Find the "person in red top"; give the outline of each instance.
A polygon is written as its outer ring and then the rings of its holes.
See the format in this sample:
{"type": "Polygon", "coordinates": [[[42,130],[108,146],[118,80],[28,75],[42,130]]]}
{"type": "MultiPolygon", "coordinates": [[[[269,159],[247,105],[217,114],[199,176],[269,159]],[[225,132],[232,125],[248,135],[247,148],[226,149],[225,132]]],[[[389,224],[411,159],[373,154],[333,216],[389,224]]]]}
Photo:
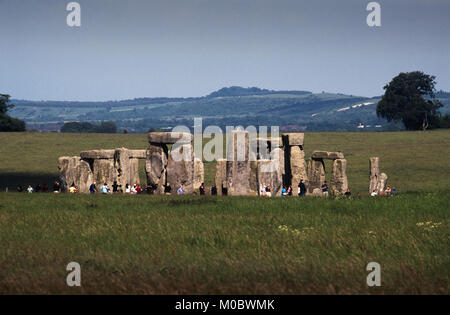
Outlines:
{"type": "Polygon", "coordinates": [[[137,194],[139,194],[143,191],[142,187],[138,184],[137,183],[136,188],[137,194]]]}

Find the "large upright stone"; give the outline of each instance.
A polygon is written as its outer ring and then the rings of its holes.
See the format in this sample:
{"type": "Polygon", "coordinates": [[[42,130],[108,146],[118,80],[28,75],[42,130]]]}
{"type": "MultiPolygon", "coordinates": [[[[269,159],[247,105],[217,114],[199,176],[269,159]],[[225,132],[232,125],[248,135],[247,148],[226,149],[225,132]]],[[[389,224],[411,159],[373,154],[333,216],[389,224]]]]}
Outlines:
{"type": "Polygon", "coordinates": [[[132,185],[135,183],[131,183],[130,169],[130,163],[129,150],[124,148],[120,148],[115,150],[114,159],[114,166],[116,170],[116,178],[115,180],[117,181],[118,185],[120,185],[124,188],[127,184],[132,185]]]}
{"type": "Polygon", "coordinates": [[[295,146],[290,148],[290,163],[291,179],[291,183],[293,188],[297,187],[301,179],[305,182],[308,180],[306,164],[304,157],[305,157],[304,151],[298,146],[295,146]]]}
{"type": "Polygon", "coordinates": [[[105,183],[110,187],[111,187],[114,181],[117,180],[117,173],[114,164],[114,160],[112,159],[95,159],[93,163],[93,174],[94,180],[98,183],[99,187],[105,183]]]}
{"type": "Polygon", "coordinates": [[[168,150],[166,144],[160,145],[154,145],[150,144],[146,152],[147,157],[145,166],[147,178],[147,183],[150,185],[156,185],[155,194],[162,194],[164,191],[164,186],[166,183],[166,169],[168,162],[168,150]]]}
{"type": "Polygon", "coordinates": [[[322,184],[325,180],[325,169],[323,160],[319,159],[312,159],[312,158],[308,160],[308,174],[307,189],[308,193],[312,194],[315,188],[316,189],[320,189],[320,188],[322,184]]]}
{"type": "Polygon", "coordinates": [[[190,143],[188,144],[182,144],[177,147],[173,147],[169,153],[169,157],[167,167],[167,182],[171,184],[172,190],[172,194],[176,194],[178,188],[182,186],[185,194],[192,194],[194,191],[194,156],[193,147],[190,143]]]}
{"type": "Polygon", "coordinates": [[[130,164],[130,185],[139,184],[140,184],[139,167],[139,159],[137,158],[130,158],[129,162],[130,164]]]}
{"type": "Polygon", "coordinates": [[[369,160],[370,171],[369,194],[373,192],[374,190],[379,194],[380,194],[386,189],[388,176],[384,173],[380,174],[379,161],[379,157],[371,157],[369,160]]]}
{"type": "Polygon", "coordinates": [[[76,156],[74,157],[60,157],[58,160],[58,168],[60,172],[60,176],[59,177],[62,188],[62,192],[63,191],[67,192],[69,187],[73,184],[78,187],[80,193],[89,193],[89,187],[93,181],[93,175],[90,168],[89,163],[80,159],[81,158],[76,156]]]}
{"type": "Polygon", "coordinates": [[[227,189],[228,195],[235,196],[250,195],[250,174],[249,151],[249,135],[248,131],[236,130],[231,131],[231,138],[227,145],[227,189]]]}
{"type": "Polygon", "coordinates": [[[270,184],[271,188],[271,192],[272,196],[280,196],[283,184],[284,162],[284,151],[280,148],[275,148],[271,154],[271,160],[259,160],[257,166],[258,164],[258,187],[264,187],[270,184]]]}
{"type": "Polygon", "coordinates": [[[148,140],[150,144],[172,144],[179,143],[186,144],[191,143],[193,139],[193,135],[189,133],[177,132],[151,132],[148,136],[148,140]]]}
{"type": "Polygon", "coordinates": [[[343,159],[335,159],[333,162],[331,178],[330,187],[331,194],[336,195],[342,195],[347,191],[348,187],[348,182],[346,172],[347,164],[347,160],[343,159]]]}
{"type": "Polygon", "coordinates": [[[372,157],[369,159],[370,175],[369,190],[369,194],[373,192],[373,191],[377,189],[378,179],[379,175],[379,157],[372,157]]]}
{"type": "Polygon", "coordinates": [[[226,177],[226,169],[227,161],[224,159],[220,159],[216,161],[216,162],[215,185],[217,189],[217,194],[219,195],[223,195],[223,190],[226,189],[227,182],[226,177]]]}
{"type": "Polygon", "coordinates": [[[199,193],[199,188],[204,181],[204,165],[202,160],[198,158],[195,158],[194,161],[194,191],[198,193],[199,193]]]}

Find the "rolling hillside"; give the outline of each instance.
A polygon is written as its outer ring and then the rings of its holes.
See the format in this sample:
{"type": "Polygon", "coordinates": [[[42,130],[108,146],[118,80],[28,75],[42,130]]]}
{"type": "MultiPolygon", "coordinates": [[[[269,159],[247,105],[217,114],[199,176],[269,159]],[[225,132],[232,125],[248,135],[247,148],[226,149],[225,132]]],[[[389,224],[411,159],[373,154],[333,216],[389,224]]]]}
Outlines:
{"type": "MultiPolygon", "coordinates": [[[[202,117],[205,125],[217,125],[223,128],[228,125],[256,125],[277,125],[284,131],[354,131],[360,123],[370,130],[397,130],[402,128],[401,124],[388,124],[385,120],[377,118],[375,112],[379,97],[372,98],[342,94],[324,93],[313,93],[305,91],[277,91],[255,88],[230,87],[221,89],[203,97],[191,98],[144,98],[120,101],[94,102],[33,101],[12,100],[16,106],[11,112],[12,116],[25,120],[29,129],[46,130],[58,130],[65,121],[87,121],[96,122],[108,120],[115,121],[121,129],[125,129],[131,132],[146,132],[151,128],[169,128],[179,125],[192,126],[194,117],[202,117]]],[[[443,113],[450,112],[450,94],[443,92],[436,95],[444,104],[443,113]]]]}

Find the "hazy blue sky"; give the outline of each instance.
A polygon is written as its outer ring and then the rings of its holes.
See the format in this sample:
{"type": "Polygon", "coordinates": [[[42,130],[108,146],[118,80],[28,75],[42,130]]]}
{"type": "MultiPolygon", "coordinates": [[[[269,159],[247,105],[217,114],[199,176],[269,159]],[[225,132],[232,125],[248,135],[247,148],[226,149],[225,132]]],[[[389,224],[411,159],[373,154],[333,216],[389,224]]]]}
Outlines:
{"type": "Polygon", "coordinates": [[[1,71],[0,92],[11,94],[13,98],[40,100],[108,100],[140,97],[169,96],[202,96],[224,86],[238,85],[246,87],[255,86],[263,88],[338,92],[368,96],[380,95],[385,84],[399,72],[420,70],[437,76],[438,89],[450,90],[450,0],[393,0],[379,1],[382,9],[382,27],[370,29],[366,23],[368,0],[311,0],[305,1],[269,0],[79,0],[82,11],[82,24],[80,28],[69,28],[66,23],[68,0],[0,0],[0,67],[1,71]]]}

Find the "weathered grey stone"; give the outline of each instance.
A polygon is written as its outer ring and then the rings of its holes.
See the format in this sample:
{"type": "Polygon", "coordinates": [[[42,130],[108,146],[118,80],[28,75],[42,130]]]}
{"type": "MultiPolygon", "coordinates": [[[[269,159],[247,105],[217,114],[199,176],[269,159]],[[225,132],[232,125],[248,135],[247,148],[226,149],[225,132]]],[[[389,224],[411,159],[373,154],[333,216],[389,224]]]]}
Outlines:
{"type": "Polygon", "coordinates": [[[193,147],[190,143],[188,144],[183,144],[176,147],[172,147],[171,151],[169,153],[167,168],[167,182],[169,182],[172,188],[172,194],[177,194],[177,189],[182,186],[185,194],[192,194],[194,191],[194,156],[193,147]]]}
{"type": "Polygon", "coordinates": [[[96,159],[93,163],[93,176],[94,180],[98,183],[99,187],[105,183],[111,188],[112,183],[117,179],[117,174],[116,170],[114,166],[114,160],[112,159],[96,159]]]}
{"type": "Polygon", "coordinates": [[[369,159],[370,175],[369,190],[369,194],[373,192],[373,191],[377,189],[378,180],[379,176],[379,157],[372,157],[369,159]]]}
{"type": "Polygon", "coordinates": [[[344,156],[342,152],[336,152],[318,151],[313,151],[312,155],[310,156],[314,159],[344,159],[344,156]]]}
{"type": "Polygon", "coordinates": [[[145,166],[147,178],[147,183],[150,185],[156,185],[155,194],[162,194],[164,191],[164,186],[166,183],[166,169],[168,161],[168,150],[166,145],[154,145],[150,144],[150,145],[146,152],[147,157],[145,166]]]}
{"type": "Polygon", "coordinates": [[[129,150],[124,148],[120,148],[115,150],[114,159],[114,166],[116,170],[116,179],[117,183],[123,187],[127,184],[132,185],[131,181],[130,170],[131,172],[130,163],[129,150]]]}
{"type": "Polygon", "coordinates": [[[149,143],[154,144],[168,144],[181,143],[186,144],[191,143],[193,139],[193,135],[189,133],[175,132],[153,132],[149,133],[148,138],[149,143]]]}
{"type": "Polygon", "coordinates": [[[58,160],[58,166],[60,173],[59,180],[60,178],[61,187],[63,192],[67,192],[69,187],[73,184],[78,187],[80,193],[89,193],[89,187],[93,181],[93,175],[90,168],[89,164],[85,161],[81,160],[80,157],[74,156],[76,157],[60,157],[58,160]]]}
{"type": "Polygon", "coordinates": [[[227,189],[228,195],[235,196],[246,195],[250,195],[250,174],[249,151],[249,135],[248,131],[236,130],[231,131],[231,138],[227,145],[227,165],[226,172],[227,178],[227,189]]]}
{"type": "Polygon", "coordinates": [[[194,161],[194,192],[195,190],[198,194],[199,192],[199,188],[204,181],[204,165],[202,160],[198,158],[195,158],[194,161]]]}
{"type": "Polygon", "coordinates": [[[250,187],[251,195],[257,195],[258,193],[258,186],[259,188],[258,181],[258,165],[259,161],[257,160],[253,161],[250,161],[250,187]]]}
{"type": "Polygon", "coordinates": [[[369,194],[373,192],[374,190],[379,194],[381,194],[386,188],[388,176],[384,173],[380,174],[379,161],[379,157],[371,157],[369,160],[370,171],[369,194]]]}
{"type": "Polygon", "coordinates": [[[343,195],[347,190],[348,186],[348,182],[346,172],[347,164],[347,160],[343,159],[335,159],[333,162],[331,178],[330,185],[330,190],[331,194],[336,195],[343,195]]]}
{"type": "MultiPolygon", "coordinates": [[[[280,137],[276,138],[266,137],[258,137],[260,138],[250,139],[251,143],[251,150],[252,152],[256,152],[257,159],[269,159],[270,157],[270,153],[273,149],[282,147],[283,145],[282,138],[280,137]]],[[[256,160],[251,158],[251,162],[256,160]]]]}
{"type": "Polygon", "coordinates": [[[146,159],[146,150],[129,150],[129,156],[131,160],[131,158],[138,159],[146,159]]]}
{"type": "Polygon", "coordinates": [[[324,194],[323,194],[321,189],[320,188],[316,188],[312,191],[311,195],[315,197],[324,197],[324,194]]]}
{"type": "Polygon", "coordinates": [[[290,148],[290,161],[291,179],[291,183],[293,187],[297,187],[301,179],[306,183],[308,178],[307,173],[306,163],[304,158],[305,156],[304,151],[298,146],[294,146],[290,148]]]}
{"type": "Polygon", "coordinates": [[[130,161],[130,175],[129,182],[130,180],[130,185],[139,184],[140,184],[139,167],[139,159],[137,158],[130,158],[129,163],[130,161]]]}
{"type": "Polygon", "coordinates": [[[220,159],[216,161],[216,168],[215,181],[215,185],[217,189],[217,193],[218,195],[222,195],[222,191],[226,188],[227,183],[226,176],[226,162],[228,162],[224,159],[220,159]]]}
{"type": "Polygon", "coordinates": [[[284,156],[282,148],[276,148],[272,153],[272,160],[259,160],[257,166],[258,164],[258,187],[264,187],[270,184],[271,188],[271,192],[272,196],[280,196],[283,183],[284,156]],[[277,154],[278,156],[278,161],[277,158],[277,154]]]}
{"type": "Polygon", "coordinates": [[[80,157],[83,159],[114,159],[115,150],[90,150],[88,151],[84,151],[80,153],[80,157]]]}
{"type": "Polygon", "coordinates": [[[319,159],[312,159],[312,158],[308,160],[308,176],[307,185],[306,183],[308,193],[313,193],[316,188],[320,188],[322,184],[325,180],[325,169],[324,165],[323,160],[319,159]]]}
{"type": "Polygon", "coordinates": [[[283,135],[282,133],[283,144],[286,146],[303,146],[304,142],[304,133],[284,133],[283,135]]]}
{"type": "Polygon", "coordinates": [[[376,187],[378,194],[380,194],[386,190],[388,177],[385,173],[381,173],[378,179],[377,188],[376,187]]]}

